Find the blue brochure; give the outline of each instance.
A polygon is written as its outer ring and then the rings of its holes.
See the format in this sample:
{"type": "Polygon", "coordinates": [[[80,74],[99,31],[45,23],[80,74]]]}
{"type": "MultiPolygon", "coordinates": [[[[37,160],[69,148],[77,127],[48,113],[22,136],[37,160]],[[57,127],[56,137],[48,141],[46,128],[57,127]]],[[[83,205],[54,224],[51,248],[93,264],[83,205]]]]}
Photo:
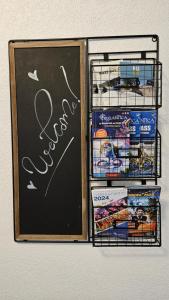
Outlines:
{"type": "Polygon", "coordinates": [[[141,127],[140,132],[141,138],[154,138],[156,134],[156,130],[157,114],[156,110],[152,110],[150,111],[142,111],[141,114],[141,127]]]}
{"type": "Polygon", "coordinates": [[[153,66],[152,64],[141,64],[136,61],[128,60],[130,61],[126,61],[120,62],[120,77],[125,79],[126,78],[131,78],[135,79],[136,84],[138,81],[139,85],[140,86],[152,86],[154,85],[153,76],[154,73],[153,66]]]}
{"type": "Polygon", "coordinates": [[[141,112],[139,111],[130,111],[130,135],[131,139],[134,138],[140,138],[140,133],[141,117],[141,112]]]}
{"type": "Polygon", "coordinates": [[[130,135],[129,125],[130,121],[130,112],[128,111],[118,111],[114,110],[110,111],[108,110],[106,111],[94,111],[92,114],[92,129],[93,137],[98,137],[96,138],[105,137],[129,137],[130,135]]]}

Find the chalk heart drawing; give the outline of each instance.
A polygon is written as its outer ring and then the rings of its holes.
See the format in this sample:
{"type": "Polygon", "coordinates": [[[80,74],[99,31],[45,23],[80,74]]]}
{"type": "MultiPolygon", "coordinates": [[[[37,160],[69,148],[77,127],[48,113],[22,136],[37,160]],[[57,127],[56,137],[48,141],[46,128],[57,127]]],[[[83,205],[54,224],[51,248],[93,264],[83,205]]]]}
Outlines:
{"type": "Polygon", "coordinates": [[[32,190],[36,190],[37,189],[31,180],[30,182],[29,180],[29,184],[27,186],[28,189],[32,190]]]}
{"type": "Polygon", "coordinates": [[[28,72],[28,77],[36,81],[39,81],[37,74],[37,70],[34,70],[33,74],[32,72],[28,72]]]}

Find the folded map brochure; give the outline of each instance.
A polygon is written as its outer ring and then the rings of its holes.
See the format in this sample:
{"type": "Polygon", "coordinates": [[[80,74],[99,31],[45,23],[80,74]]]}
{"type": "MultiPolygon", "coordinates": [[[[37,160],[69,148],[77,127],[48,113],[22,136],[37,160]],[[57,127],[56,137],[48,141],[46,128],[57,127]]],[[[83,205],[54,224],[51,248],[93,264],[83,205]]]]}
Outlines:
{"type": "Polygon", "coordinates": [[[157,212],[160,195],[161,188],[158,186],[148,186],[144,187],[140,186],[134,186],[126,188],[124,187],[114,188],[102,188],[96,187],[92,189],[92,195],[94,210],[94,230],[96,235],[102,237],[115,237],[121,239],[127,239],[130,237],[144,237],[149,238],[155,237],[157,229],[157,212]]]}
{"type": "Polygon", "coordinates": [[[122,151],[126,153],[130,145],[129,142],[129,138],[127,139],[94,139],[93,142],[93,152],[92,150],[93,158],[92,169],[93,177],[121,177],[126,176],[129,170],[129,158],[122,158],[122,151]]]}
{"type": "Polygon", "coordinates": [[[136,138],[151,138],[155,137],[156,133],[156,129],[157,115],[156,110],[141,111],[113,110],[101,110],[92,112],[92,136],[96,138],[112,137],[113,138],[129,137],[133,139],[136,138]]]}

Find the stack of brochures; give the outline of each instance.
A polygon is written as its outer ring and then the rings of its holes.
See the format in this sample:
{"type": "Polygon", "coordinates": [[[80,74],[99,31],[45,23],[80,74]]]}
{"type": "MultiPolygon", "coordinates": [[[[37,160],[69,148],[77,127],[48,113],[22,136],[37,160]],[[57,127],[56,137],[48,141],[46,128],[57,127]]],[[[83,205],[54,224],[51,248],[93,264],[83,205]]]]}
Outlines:
{"type": "Polygon", "coordinates": [[[157,186],[139,186],[135,185],[127,188],[125,187],[110,188],[102,187],[96,187],[92,189],[92,195],[94,211],[94,234],[101,237],[114,237],[117,239],[124,239],[126,240],[136,238],[136,237],[149,238],[155,237],[157,233],[157,229],[158,217],[157,211],[159,202],[161,187],[157,186]]]}
{"type": "Polygon", "coordinates": [[[122,110],[98,110],[92,112],[92,161],[93,159],[92,171],[93,177],[145,177],[143,176],[152,177],[155,173],[155,167],[156,131],[157,115],[156,110],[133,111],[121,109],[122,110]]]}

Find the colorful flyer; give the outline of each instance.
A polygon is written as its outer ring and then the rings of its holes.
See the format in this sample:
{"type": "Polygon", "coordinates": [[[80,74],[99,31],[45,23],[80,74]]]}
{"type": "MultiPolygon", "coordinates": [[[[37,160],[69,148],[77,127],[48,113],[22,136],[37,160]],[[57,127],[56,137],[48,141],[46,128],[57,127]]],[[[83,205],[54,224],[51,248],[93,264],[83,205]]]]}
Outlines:
{"type": "Polygon", "coordinates": [[[118,138],[129,137],[130,135],[130,131],[129,127],[130,121],[130,112],[128,111],[123,110],[119,111],[113,110],[108,110],[104,111],[94,111],[92,114],[92,125],[93,137],[98,138],[107,137],[118,138]]]}
{"type": "Polygon", "coordinates": [[[93,177],[122,177],[127,175],[129,171],[129,158],[121,158],[121,154],[120,154],[123,149],[126,153],[128,151],[125,149],[129,149],[130,145],[130,141],[129,137],[124,139],[93,139],[93,152],[92,150],[93,156],[93,170],[92,168],[93,177]]]}

